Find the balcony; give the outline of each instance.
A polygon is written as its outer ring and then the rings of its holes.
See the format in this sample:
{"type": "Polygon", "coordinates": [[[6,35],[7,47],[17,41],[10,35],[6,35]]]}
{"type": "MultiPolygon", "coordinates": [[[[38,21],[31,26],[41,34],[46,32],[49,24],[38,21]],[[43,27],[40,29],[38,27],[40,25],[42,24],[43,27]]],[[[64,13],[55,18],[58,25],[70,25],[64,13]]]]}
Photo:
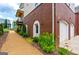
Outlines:
{"type": "Polygon", "coordinates": [[[16,22],[18,26],[19,25],[22,25],[23,23],[22,19],[20,18],[18,18],[16,22]]]}
{"type": "Polygon", "coordinates": [[[18,9],[16,13],[16,17],[23,17],[24,15],[24,11],[23,11],[19,9],[18,9]]]}

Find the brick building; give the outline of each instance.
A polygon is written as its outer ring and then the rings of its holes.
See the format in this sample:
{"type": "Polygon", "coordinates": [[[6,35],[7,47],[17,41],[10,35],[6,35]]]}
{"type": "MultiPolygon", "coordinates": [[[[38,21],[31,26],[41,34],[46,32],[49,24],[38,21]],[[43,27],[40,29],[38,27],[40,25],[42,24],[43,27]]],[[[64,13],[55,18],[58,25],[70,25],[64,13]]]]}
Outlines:
{"type": "MultiPolygon", "coordinates": [[[[26,29],[28,30],[29,35],[35,37],[33,36],[38,36],[44,32],[54,33],[56,38],[55,40],[57,48],[61,43],[62,42],[65,40],[68,40],[72,38],[75,34],[74,31],[75,19],[75,15],[73,9],[73,4],[59,3],[21,3],[20,6],[20,10],[24,12],[22,13],[23,17],[19,17],[21,20],[22,18],[23,23],[26,25],[26,29]]],[[[21,14],[20,11],[19,13],[21,14]]]]}

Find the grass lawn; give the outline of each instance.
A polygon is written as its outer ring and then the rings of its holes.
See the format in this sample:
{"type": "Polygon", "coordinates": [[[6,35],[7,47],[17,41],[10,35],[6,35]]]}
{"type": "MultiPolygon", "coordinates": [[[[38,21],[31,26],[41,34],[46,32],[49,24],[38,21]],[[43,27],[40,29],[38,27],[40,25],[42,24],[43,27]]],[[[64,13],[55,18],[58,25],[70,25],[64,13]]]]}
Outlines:
{"type": "Polygon", "coordinates": [[[31,44],[33,43],[33,39],[29,38],[25,38],[26,41],[31,44]]]}
{"type": "Polygon", "coordinates": [[[2,30],[5,32],[9,32],[9,29],[5,28],[2,30]]]}

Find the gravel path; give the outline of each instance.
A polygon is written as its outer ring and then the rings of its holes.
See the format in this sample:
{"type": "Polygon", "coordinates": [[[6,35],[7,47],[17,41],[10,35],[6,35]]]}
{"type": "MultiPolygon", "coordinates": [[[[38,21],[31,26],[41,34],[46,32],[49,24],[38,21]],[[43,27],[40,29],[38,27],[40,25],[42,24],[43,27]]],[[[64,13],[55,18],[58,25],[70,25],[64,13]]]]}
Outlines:
{"type": "Polygon", "coordinates": [[[15,32],[14,31],[10,31],[7,37],[6,36],[6,41],[3,45],[1,49],[1,52],[5,52],[11,55],[38,55],[42,54],[40,51],[28,43],[19,35],[15,32]]]}

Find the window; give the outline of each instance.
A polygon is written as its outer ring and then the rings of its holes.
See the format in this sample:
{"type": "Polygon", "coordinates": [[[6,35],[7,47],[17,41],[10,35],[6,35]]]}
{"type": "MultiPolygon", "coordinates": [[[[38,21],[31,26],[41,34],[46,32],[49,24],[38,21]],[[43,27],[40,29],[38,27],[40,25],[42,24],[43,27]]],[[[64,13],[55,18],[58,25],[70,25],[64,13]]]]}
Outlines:
{"type": "Polygon", "coordinates": [[[36,33],[38,33],[38,24],[34,25],[36,26],[36,33]]]}
{"type": "Polygon", "coordinates": [[[40,34],[40,22],[37,20],[36,20],[33,25],[33,37],[41,35],[40,34]]]}

